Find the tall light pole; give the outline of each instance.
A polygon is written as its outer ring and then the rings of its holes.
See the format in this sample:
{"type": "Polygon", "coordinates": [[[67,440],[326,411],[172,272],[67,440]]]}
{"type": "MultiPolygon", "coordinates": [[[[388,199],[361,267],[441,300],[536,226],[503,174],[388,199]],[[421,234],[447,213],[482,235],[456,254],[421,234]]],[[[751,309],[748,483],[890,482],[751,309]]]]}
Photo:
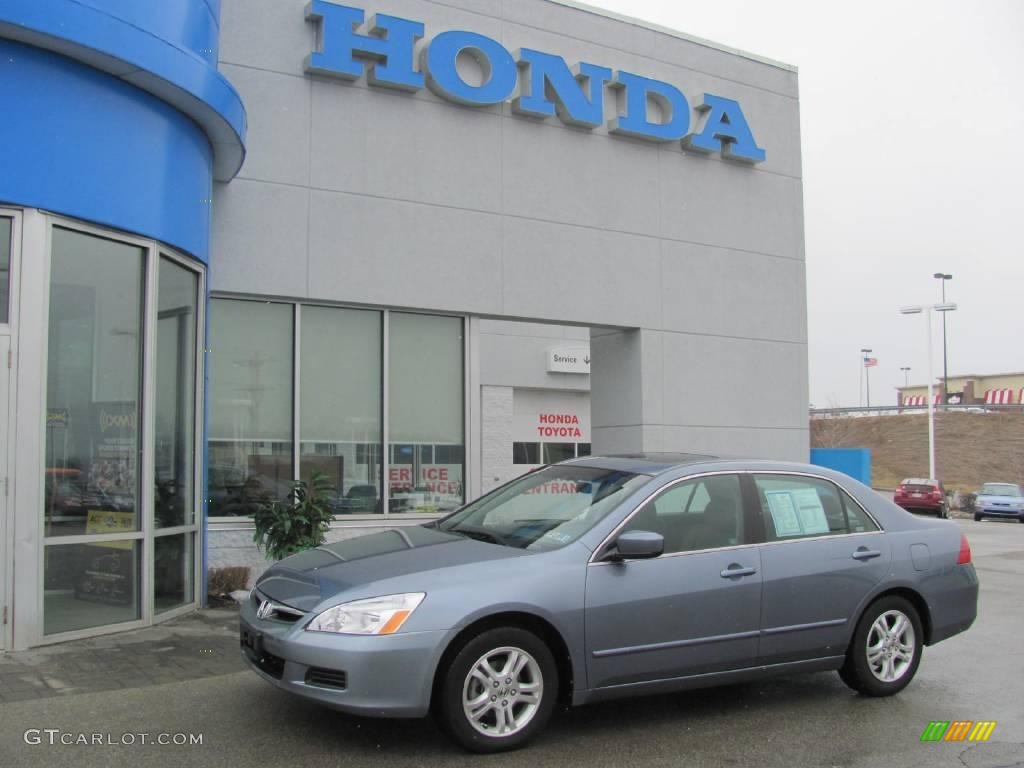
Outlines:
{"type": "Polygon", "coordinates": [[[943,313],[956,310],[958,306],[954,303],[942,303],[937,305],[913,306],[901,308],[900,313],[907,315],[924,313],[926,317],[927,329],[928,389],[927,399],[928,411],[929,470],[929,478],[935,480],[936,476],[935,461],[934,408],[934,399],[933,390],[934,386],[932,328],[932,311],[938,311],[943,313]]]}
{"type": "Polygon", "coordinates": [[[860,380],[862,385],[866,384],[866,403],[867,407],[870,407],[870,392],[868,376],[868,371],[865,364],[866,355],[871,353],[873,349],[867,348],[861,348],[860,353],[860,380]]]}
{"type": "Polygon", "coordinates": [[[901,367],[899,371],[904,372],[905,378],[905,388],[909,386],[909,372],[911,371],[911,367],[901,367]]]}
{"type": "MultiPolygon", "coordinates": [[[[943,324],[943,404],[948,403],[949,392],[948,391],[948,355],[946,325],[946,315],[944,311],[942,316],[943,324]]],[[[951,280],[954,276],[941,272],[936,272],[933,277],[941,281],[941,303],[946,305],[946,281],[951,280]]]]}

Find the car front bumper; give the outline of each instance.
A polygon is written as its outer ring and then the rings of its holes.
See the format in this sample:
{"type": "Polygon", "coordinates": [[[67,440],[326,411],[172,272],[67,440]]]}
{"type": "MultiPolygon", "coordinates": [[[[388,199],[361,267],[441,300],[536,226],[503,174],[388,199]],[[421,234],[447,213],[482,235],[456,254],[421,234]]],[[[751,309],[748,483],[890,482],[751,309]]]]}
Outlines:
{"type": "Polygon", "coordinates": [[[304,631],[305,619],[293,624],[279,621],[258,619],[250,601],[244,601],[240,614],[240,642],[243,658],[260,677],[278,688],[347,713],[377,717],[424,717],[429,711],[434,674],[448,638],[448,631],[400,633],[386,636],[358,636],[304,631]]]}
{"type": "Polygon", "coordinates": [[[976,513],[984,516],[1001,517],[1024,519],[1024,510],[1010,508],[1008,507],[993,507],[982,505],[976,508],[976,513]]]}

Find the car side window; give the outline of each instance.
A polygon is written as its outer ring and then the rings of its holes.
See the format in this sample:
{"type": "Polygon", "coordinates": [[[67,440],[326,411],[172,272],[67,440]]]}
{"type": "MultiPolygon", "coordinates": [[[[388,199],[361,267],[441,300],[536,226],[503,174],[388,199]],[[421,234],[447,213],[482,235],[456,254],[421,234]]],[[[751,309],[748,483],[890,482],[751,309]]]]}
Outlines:
{"type": "Polygon", "coordinates": [[[834,483],[822,479],[782,475],[755,475],[754,479],[765,527],[767,541],[776,541],[874,531],[878,528],[859,506],[834,483]]]}
{"type": "Polygon", "coordinates": [[[737,545],[745,542],[744,512],[739,475],[714,475],[676,484],[665,490],[644,505],[623,528],[623,532],[640,530],[660,533],[665,539],[665,554],[711,549],[737,545]]]}

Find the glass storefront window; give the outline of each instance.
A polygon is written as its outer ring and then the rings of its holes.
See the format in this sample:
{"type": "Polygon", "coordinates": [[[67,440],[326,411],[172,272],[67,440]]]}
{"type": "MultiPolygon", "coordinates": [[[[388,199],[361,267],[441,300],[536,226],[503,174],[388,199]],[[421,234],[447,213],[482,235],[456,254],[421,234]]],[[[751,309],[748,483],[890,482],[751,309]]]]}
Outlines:
{"type": "Polygon", "coordinates": [[[389,512],[443,512],[460,506],[464,499],[464,365],[463,320],[459,318],[392,312],[390,316],[389,352],[389,434],[392,463],[388,476],[389,512]]]}
{"type": "Polygon", "coordinates": [[[10,285],[12,219],[8,218],[0,218],[0,323],[9,323],[10,285]]]}
{"type": "Polygon", "coordinates": [[[50,635],[140,619],[140,603],[139,598],[141,541],[97,541],[88,543],[49,545],[44,548],[44,634],[50,635]]]}
{"type": "Polygon", "coordinates": [[[194,521],[195,497],[195,450],[196,344],[199,276],[165,257],[160,257],[156,352],[155,462],[156,478],[154,523],[157,528],[191,525],[194,521]]]}
{"type": "MultiPolygon", "coordinates": [[[[139,440],[145,251],[141,248],[54,226],[50,276],[45,473],[44,535],[107,534],[141,530],[139,510],[139,440]]],[[[71,550],[59,549],[50,556],[71,550]]]]}
{"type": "Polygon", "coordinates": [[[301,441],[301,477],[308,481],[315,472],[325,473],[334,489],[332,500],[335,514],[369,514],[382,512],[381,484],[382,314],[374,311],[308,306],[301,307],[300,433],[301,441]]]}
{"type": "Polygon", "coordinates": [[[158,536],[154,539],[154,610],[159,613],[194,602],[193,582],[194,566],[194,548],[195,534],[190,532],[186,534],[158,536]]]}
{"type": "Polygon", "coordinates": [[[543,464],[551,464],[574,458],[575,456],[576,444],[572,443],[543,443],[543,464]]]}
{"type": "Polygon", "coordinates": [[[220,299],[210,302],[209,367],[210,372],[208,470],[209,516],[252,515],[259,504],[287,498],[293,476],[293,306],[286,304],[220,299]]]}

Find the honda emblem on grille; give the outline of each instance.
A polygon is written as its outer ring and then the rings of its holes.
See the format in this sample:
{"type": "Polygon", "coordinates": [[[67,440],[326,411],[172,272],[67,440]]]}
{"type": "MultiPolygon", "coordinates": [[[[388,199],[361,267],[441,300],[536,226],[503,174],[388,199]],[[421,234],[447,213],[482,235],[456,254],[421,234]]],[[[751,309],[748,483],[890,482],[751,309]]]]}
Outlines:
{"type": "Polygon", "coordinates": [[[268,600],[261,601],[261,603],[257,611],[257,617],[260,619],[268,619],[275,613],[275,608],[272,602],[268,600]]]}

